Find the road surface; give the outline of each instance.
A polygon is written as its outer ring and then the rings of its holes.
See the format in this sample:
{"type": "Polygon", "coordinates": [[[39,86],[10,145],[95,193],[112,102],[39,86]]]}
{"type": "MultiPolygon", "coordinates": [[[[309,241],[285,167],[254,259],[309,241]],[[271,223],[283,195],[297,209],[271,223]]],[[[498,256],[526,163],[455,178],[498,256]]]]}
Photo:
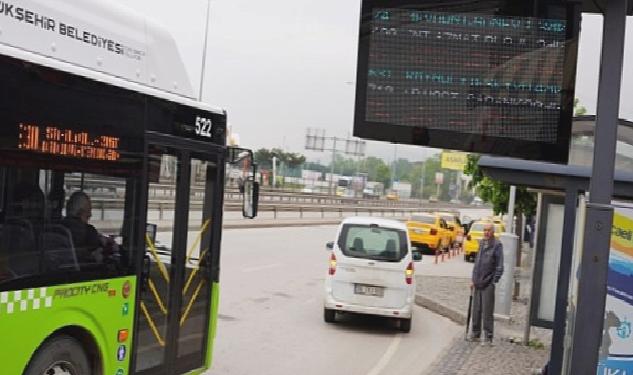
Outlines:
{"type": "Polygon", "coordinates": [[[351,316],[336,324],[328,324],[323,321],[323,281],[327,271],[328,253],[325,248],[326,241],[334,240],[336,226],[250,229],[224,230],[223,235],[220,304],[220,313],[212,368],[207,375],[248,375],[345,374],[382,375],[403,373],[420,374],[463,329],[448,320],[419,307],[415,307],[412,329],[409,334],[400,333],[394,323],[388,320],[370,317],[351,316]]]}

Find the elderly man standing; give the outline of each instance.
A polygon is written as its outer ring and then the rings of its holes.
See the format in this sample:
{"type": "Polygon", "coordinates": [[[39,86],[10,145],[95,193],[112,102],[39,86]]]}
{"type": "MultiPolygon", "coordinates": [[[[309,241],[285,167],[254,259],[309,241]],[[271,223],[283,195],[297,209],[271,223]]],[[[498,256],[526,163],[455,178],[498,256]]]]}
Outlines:
{"type": "Polygon", "coordinates": [[[485,223],[483,231],[483,238],[480,242],[478,251],[473,269],[472,276],[471,290],[474,289],[473,304],[472,337],[473,341],[480,341],[483,321],[484,338],[483,343],[491,345],[493,340],[494,326],[495,284],[500,280],[503,273],[503,248],[501,242],[494,238],[494,225],[491,223],[485,223]]]}

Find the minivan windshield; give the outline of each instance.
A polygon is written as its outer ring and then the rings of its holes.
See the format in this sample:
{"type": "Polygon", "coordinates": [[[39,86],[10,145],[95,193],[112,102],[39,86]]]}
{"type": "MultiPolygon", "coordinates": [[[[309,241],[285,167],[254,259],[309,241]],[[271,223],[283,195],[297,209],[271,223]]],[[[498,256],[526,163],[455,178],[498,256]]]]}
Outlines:
{"type": "Polygon", "coordinates": [[[338,244],[344,255],[351,257],[388,261],[399,261],[403,259],[407,253],[408,247],[406,235],[406,231],[390,228],[386,228],[375,225],[344,224],[339,239],[338,244]]]}

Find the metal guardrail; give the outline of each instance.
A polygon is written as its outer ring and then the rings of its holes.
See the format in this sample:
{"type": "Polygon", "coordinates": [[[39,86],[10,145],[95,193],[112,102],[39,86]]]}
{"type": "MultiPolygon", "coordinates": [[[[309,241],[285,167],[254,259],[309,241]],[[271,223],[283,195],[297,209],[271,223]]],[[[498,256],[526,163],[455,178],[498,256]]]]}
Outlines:
{"type": "MultiPolygon", "coordinates": [[[[423,207],[430,203],[425,201],[414,199],[393,200],[335,196],[321,193],[305,193],[288,190],[274,190],[265,188],[260,191],[260,203],[272,202],[287,203],[293,202],[297,203],[323,205],[358,205],[378,207],[423,207]]],[[[125,181],[119,180],[87,177],[83,181],[84,187],[93,199],[122,198],[125,191],[125,181]]],[[[153,183],[148,193],[149,200],[157,200],[175,197],[175,191],[173,185],[169,183],[153,183]]],[[[226,186],[225,191],[225,201],[240,201],[243,197],[236,187],[226,186]]],[[[78,177],[70,176],[65,179],[68,190],[79,189],[81,181],[78,177]]],[[[204,185],[194,183],[191,188],[193,198],[204,195],[204,185]]]]}
{"type": "MultiPolygon", "coordinates": [[[[303,218],[304,214],[318,212],[322,218],[327,213],[337,212],[341,218],[346,213],[395,216],[398,212],[404,215],[419,212],[424,212],[442,210],[454,210],[471,206],[439,202],[429,202],[418,200],[403,200],[395,201],[334,196],[320,193],[301,193],[284,190],[264,190],[260,191],[259,212],[272,212],[275,219],[280,213],[289,212],[298,212],[299,218],[303,218]]],[[[92,198],[93,214],[95,220],[106,220],[106,211],[122,209],[125,185],[124,181],[103,179],[85,178],[84,184],[92,198]]],[[[159,220],[162,220],[166,211],[173,210],[175,192],[171,184],[152,184],[149,194],[148,210],[158,211],[159,220]]],[[[241,211],[242,195],[237,188],[226,187],[224,211],[241,211]]],[[[190,206],[191,210],[198,211],[202,209],[203,186],[193,185],[190,206]]],[[[67,179],[67,188],[74,189],[79,188],[80,180],[76,178],[67,179]]]]}

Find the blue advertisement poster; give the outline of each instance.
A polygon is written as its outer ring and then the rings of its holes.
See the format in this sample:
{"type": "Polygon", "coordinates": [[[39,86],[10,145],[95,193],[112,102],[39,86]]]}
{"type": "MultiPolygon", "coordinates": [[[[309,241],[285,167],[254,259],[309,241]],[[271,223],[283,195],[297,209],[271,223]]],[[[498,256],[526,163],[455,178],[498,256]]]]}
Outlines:
{"type": "Polygon", "coordinates": [[[633,336],[632,332],[633,326],[633,209],[626,207],[616,207],[612,229],[606,304],[605,311],[605,317],[602,344],[599,355],[600,360],[597,374],[602,375],[633,375],[633,336]]]}

